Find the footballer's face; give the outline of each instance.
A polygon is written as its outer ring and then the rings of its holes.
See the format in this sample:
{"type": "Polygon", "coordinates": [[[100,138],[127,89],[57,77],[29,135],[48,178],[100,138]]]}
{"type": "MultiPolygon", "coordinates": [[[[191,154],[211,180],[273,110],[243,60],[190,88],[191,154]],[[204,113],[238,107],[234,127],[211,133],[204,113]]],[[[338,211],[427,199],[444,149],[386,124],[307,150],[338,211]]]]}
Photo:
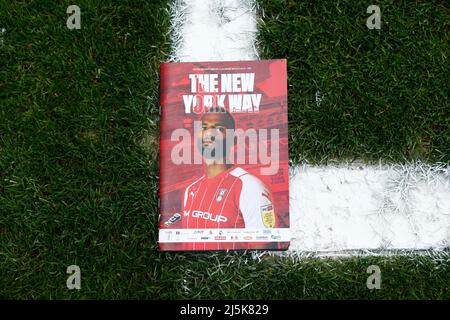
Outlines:
{"type": "Polygon", "coordinates": [[[215,113],[213,114],[206,114],[202,119],[202,129],[201,131],[202,147],[207,147],[211,145],[216,139],[220,139],[224,141],[226,132],[227,125],[224,121],[224,117],[219,114],[215,113]]]}
{"type": "Polygon", "coordinates": [[[217,154],[217,157],[223,160],[226,154],[224,151],[226,150],[226,130],[230,125],[227,121],[226,117],[219,113],[212,113],[210,114],[205,114],[202,118],[202,129],[198,138],[199,145],[201,145],[201,152],[204,158],[207,159],[212,157],[216,158],[216,152],[215,148],[221,148],[221,155],[217,154]]]}

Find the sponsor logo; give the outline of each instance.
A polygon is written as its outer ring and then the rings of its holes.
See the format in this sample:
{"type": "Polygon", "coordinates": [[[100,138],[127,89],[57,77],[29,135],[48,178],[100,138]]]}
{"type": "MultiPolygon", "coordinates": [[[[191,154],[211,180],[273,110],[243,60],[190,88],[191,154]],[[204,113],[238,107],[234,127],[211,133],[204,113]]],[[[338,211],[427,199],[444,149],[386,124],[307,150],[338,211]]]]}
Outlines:
{"type": "Polygon", "coordinates": [[[262,219],[265,226],[269,228],[273,228],[275,225],[275,214],[274,209],[272,204],[267,205],[261,206],[260,210],[262,219]]]}
{"type": "Polygon", "coordinates": [[[256,240],[268,240],[268,236],[256,236],[256,240]]]}
{"type": "Polygon", "coordinates": [[[208,240],[211,238],[207,236],[203,236],[199,239],[204,240],[208,240]]]}
{"type": "Polygon", "coordinates": [[[203,234],[204,232],[204,230],[196,230],[195,229],[194,234],[203,234]]]}
{"type": "Polygon", "coordinates": [[[277,240],[281,240],[281,236],[280,235],[274,236],[276,235],[271,235],[271,239],[277,240]]]}
{"type": "Polygon", "coordinates": [[[216,236],[215,235],[214,240],[226,240],[226,236],[216,236]]]}
{"type": "Polygon", "coordinates": [[[244,236],[243,239],[246,240],[251,240],[254,238],[251,236],[244,236]]]}
{"type": "Polygon", "coordinates": [[[221,202],[223,198],[227,191],[228,190],[224,188],[220,188],[222,189],[219,189],[218,196],[217,194],[216,201],[217,203],[221,202]]]}
{"type": "Polygon", "coordinates": [[[263,234],[271,234],[271,230],[268,229],[264,229],[266,230],[263,230],[263,234]]]}
{"type": "MultiPolygon", "coordinates": [[[[227,217],[220,215],[215,215],[211,213],[207,212],[200,211],[196,210],[194,210],[191,212],[191,216],[194,218],[198,218],[206,220],[208,220],[220,223],[223,222],[227,222],[227,217]]],[[[184,216],[189,216],[189,211],[184,211],[184,216]]]]}
{"type": "Polygon", "coordinates": [[[231,236],[231,240],[235,241],[238,240],[238,236],[231,236]]]}
{"type": "Polygon", "coordinates": [[[174,215],[167,220],[164,224],[165,227],[166,225],[166,227],[171,225],[181,220],[181,215],[179,213],[175,213],[174,215]]]}

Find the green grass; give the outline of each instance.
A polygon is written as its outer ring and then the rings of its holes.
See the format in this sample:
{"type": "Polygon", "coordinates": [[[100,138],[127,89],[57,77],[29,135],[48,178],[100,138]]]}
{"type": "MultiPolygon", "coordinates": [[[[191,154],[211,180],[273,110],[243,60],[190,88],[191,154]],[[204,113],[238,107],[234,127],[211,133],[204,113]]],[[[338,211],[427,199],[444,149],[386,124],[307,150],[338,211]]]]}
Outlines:
{"type": "Polygon", "coordinates": [[[325,163],[331,160],[363,160],[373,162],[383,159],[388,162],[420,161],[450,163],[450,118],[448,94],[450,88],[448,55],[449,51],[449,7],[444,5],[445,1],[378,1],[381,11],[381,30],[369,30],[366,26],[368,2],[359,0],[351,1],[330,1],[260,0],[265,19],[260,28],[259,40],[263,59],[287,57],[289,84],[290,155],[294,161],[307,160],[312,163],[325,163]],[[319,90],[324,98],[320,106],[316,104],[315,95],[319,90]]]}
{"type": "MultiPolygon", "coordinates": [[[[298,261],[268,258],[260,262],[251,259],[249,253],[157,253],[156,247],[158,208],[158,63],[166,59],[170,49],[167,36],[169,19],[165,1],[105,1],[81,0],[76,3],[82,10],[82,29],[70,31],[66,27],[68,1],[0,1],[0,28],[6,28],[0,53],[0,299],[154,299],[195,298],[241,299],[360,298],[364,299],[393,298],[450,299],[448,259],[438,260],[427,257],[403,258],[306,259],[298,261]],[[66,287],[66,267],[73,264],[81,266],[82,290],[69,291],[66,287]],[[371,291],[366,288],[367,266],[377,264],[382,270],[382,290],[371,291]]],[[[274,57],[289,56],[290,82],[298,94],[290,88],[290,100],[291,114],[291,145],[294,157],[299,151],[307,158],[320,159],[325,155],[341,156],[337,152],[348,138],[342,133],[338,140],[327,141],[329,132],[317,125],[319,117],[330,124],[327,130],[336,130],[331,125],[355,114],[358,126],[364,129],[363,120],[373,116],[369,108],[364,114],[363,104],[354,104],[346,88],[354,83],[348,78],[343,84],[333,78],[333,66],[317,56],[310,68],[318,68],[317,73],[307,69],[302,50],[285,52],[280,42],[279,48],[270,49],[274,57]],[[326,99],[320,107],[332,112],[336,119],[322,111],[314,113],[312,78],[316,80],[326,99]],[[319,147],[311,148],[310,138],[318,139],[319,147]]],[[[446,84],[439,81],[445,78],[438,71],[442,60],[438,55],[428,68],[436,71],[429,81],[440,82],[441,88],[425,83],[411,102],[436,99],[436,103],[408,113],[418,125],[420,119],[437,122],[428,133],[433,142],[426,154],[432,159],[448,160],[448,136],[441,136],[445,117],[442,96],[446,84]],[[422,114],[424,110],[432,110],[431,114],[422,114]]],[[[344,155],[360,156],[363,149],[368,157],[402,155],[407,148],[400,145],[409,129],[415,132],[414,137],[421,135],[423,127],[401,122],[397,127],[405,130],[391,147],[385,146],[380,150],[378,140],[356,140],[360,149],[344,148],[344,155]]],[[[423,44],[406,42],[425,58],[427,53],[420,53],[420,45],[438,52],[444,44],[426,40],[443,37],[441,6],[424,5],[422,10],[436,14],[429,37],[421,36],[423,44]]],[[[277,1],[264,4],[267,9],[266,30],[280,31],[280,18],[288,12],[281,5],[278,19],[270,18],[277,9],[277,1]]],[[[395,114],[394,87],[389,95],[365,90],[366,95],[378,95],[377,107],[387,98],[392,109],[385,121],[388,128],[395,114]]],[[[338,41],[331,37],[333,28],[327,27],[317,18],[314,23],[323,37],[311,39],[314,43],[338,41]]],[[[414,23],[412,9],[406,10],[404,23],[414,23]]],[[[336,72],[352,72],[350,66],[343,65],[336,72]]],[[[306,10],[292,21],[305,21],[306,10]]],[[[401,78],[406,89],[413,78],[401,78]]],[[[361,81],[361,72],[356,68],[354,80],[361,81]]],[[[390,15],[401,23],[400,11],[390,15]]],[[[266,34],[266,45],[277,46],[266,34]]],[[[392,75],[393,71],[383,68],[377,72],[392,75]]],[[[368,36],[377,41],[381,34],[373,33],[368,36]]],[[[333,50],[324,48],[332,62],[333,50]]],[[[349,24],[341,16],[342,28],[349,24]]],[[[362,24],[364,10],[357,16],[362,24]]],[[[287,15],[282,24],[292,23],[287,15]]],[[[342,32],[340,44],[347,43],[342,32]]],[[[297,28],[290,32],[304,32],[297,28]]]]}

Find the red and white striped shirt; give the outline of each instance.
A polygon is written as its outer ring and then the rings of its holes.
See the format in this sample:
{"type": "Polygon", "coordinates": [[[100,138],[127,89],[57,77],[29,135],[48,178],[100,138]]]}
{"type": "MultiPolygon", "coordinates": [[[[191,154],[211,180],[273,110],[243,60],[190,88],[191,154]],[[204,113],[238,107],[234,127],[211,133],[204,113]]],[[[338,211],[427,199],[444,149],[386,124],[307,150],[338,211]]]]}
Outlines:
{"type": "Polygon", "coordinates": [[[195,229],[200,228],[272,228],[276,225],[275,211],[273,206],[272,197],[266,185],[259,179],[245,170],[239,167],[233,167],[210,179],[204,175],[187,187],[184,193],[182,206],[181,219],[183,228],[195,229]]]}

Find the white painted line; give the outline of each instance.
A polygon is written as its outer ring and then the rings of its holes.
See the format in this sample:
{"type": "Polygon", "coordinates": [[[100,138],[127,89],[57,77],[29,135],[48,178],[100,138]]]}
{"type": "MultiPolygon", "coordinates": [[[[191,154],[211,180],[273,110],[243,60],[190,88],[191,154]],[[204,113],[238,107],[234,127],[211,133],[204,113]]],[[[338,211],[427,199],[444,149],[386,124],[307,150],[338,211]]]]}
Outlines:
{"type": "Polygon", "coordinates": [[[380,166],[355,165],[325,166],[300,166],[294,169],[290,180],[291,199],[290,204],[292,241],[290,251],[333,251],[367,249],[371,250],[414,249],[444,249],[450,246],[450,167],[417,163],[408,165],[380,166]]]}
{"type": "Polygon", "coordinates": [[[172,5],[171,16],[172,27],[171,32],[173,51],[171,61],[183,61],[187,62],[204,61],[221,61],[252,60],[257,59],[257,51],[255,47],[257,27],[256,22],[256,6],[254,1],[232,0],[175,0],[172,5]]]}

